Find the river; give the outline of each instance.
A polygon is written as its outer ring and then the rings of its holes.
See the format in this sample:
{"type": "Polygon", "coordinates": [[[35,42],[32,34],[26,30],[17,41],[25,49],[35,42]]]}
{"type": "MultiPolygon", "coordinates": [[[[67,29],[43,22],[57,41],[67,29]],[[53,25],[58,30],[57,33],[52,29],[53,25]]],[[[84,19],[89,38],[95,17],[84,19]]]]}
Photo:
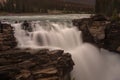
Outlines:
{"type": "Polygon", "coordinates": [[[62,49],[66,51],[67,52],[71,53],[73,59],[75,63],[75,65],[73,70],[71,73],[72,79],[79,80],[120,80],[120,56],[118,55],[103,49],[100,49],[100,50],[94,46],[88,43],[83,43],[82,38],[82,32],[78,30],[75,26],[72,25],[72,20],[74,19],[78,19],[87,17],[91,16],[88,14],[71,14],[67,15],[50,15],[32,16],[1,16],[0,19],[4,22],[10,23],[14,28],[14,32],[15,32],[14,36],[15,36],[18,43],[17,47],[22,48],[32,48],[37,49],[41,48],[58,49],[62,49]],[[29,32],[29,31],[23,29],[22,23],[24,20],[28,20],[30,23],[32,29],[33,30],[29,32]],[[16,21],[19,23],[14,23],[16,21]]]}

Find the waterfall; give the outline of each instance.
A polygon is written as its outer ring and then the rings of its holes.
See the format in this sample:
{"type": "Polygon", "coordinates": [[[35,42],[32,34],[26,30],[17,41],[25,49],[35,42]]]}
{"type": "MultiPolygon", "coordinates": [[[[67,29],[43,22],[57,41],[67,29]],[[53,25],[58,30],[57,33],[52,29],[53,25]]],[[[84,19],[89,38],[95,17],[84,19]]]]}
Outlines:
{"type": "Polygon", "coordinates": [[[45,21],[33,21],[31,22],[32,32],[27,31],[22,29],[22,25],[21,23],[13,24],[12,25],[14,28],[15,34],[16,40],[17,38],[18,46],[16,47],[23,48],[58,48],[63,49],[68,52],[70,52],[75,63],[74,69],[73,70],[71,74],[72,75],[72,79],[79,80],[120,80],[120,64],[119,55],[116,54],[116,55],[110,52],[103,49],[99,50],[95,47],[92,45],[87,43],[83,43],[82,40],[81,35],[81,31],[78,31],[78,29],[72,25],[73,24],[69,21],[51,21],[47,20],[45,21]]]}
{"type": "Polygon", "coordinates": [[[33,48],[48,47],[55,47],[67,50],[68,49],[72,49],[78,46],[82,43],[82,41],[80,37],[81,32],[76,29],[78,28],[73,27],[71,23],[67,22],[69,23],[63,22],[58,22],[42,21],[38,21],[34,22],[31,22],[31,26],[33,31],[31,32],[25,31],[27,30],[22,29],[22,24],[20,23],[11,25],[14,27],[15,31],[15,36],[18,42],[18,47],[23,48],[29,47],[33,48]]]}

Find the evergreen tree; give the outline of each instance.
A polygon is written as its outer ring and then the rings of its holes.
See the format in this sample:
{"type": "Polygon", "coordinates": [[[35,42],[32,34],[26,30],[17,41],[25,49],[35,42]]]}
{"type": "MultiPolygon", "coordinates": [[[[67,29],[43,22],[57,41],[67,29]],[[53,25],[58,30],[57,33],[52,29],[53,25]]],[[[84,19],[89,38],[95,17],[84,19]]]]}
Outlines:
{"type": "Polygon", "coordinates": [[[117,14],[118,13],[120,12],[119,9],[120,11],[120,5],[119,7],[120,3],[120,0],[110,0],[112,1],[108,0],[96,0],[95,11],[97,13],[103,14],[108,16],[112,16],[115,10],[116,10],[117,14]]]}

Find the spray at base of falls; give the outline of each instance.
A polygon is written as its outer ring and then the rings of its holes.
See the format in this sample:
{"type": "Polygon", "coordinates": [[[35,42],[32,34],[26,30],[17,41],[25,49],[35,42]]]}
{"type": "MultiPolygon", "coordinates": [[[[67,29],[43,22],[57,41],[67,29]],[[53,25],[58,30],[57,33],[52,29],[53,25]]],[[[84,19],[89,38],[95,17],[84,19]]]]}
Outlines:
{"type": "Polygon", "coordinates": [[[31,23],[33,31],[31,32],[26,31],[22,29],[21,23],[16,24],[12,24],[15,30],[15,36],[18,42],[18,47],[23,48],[47,48],[58,48],[63,49],[66,51],[70,52],[72,56],[75,63],[74,69],[72,72],[72,78],[75,78],[75,80],[120,80],[120,70],[119,55],[112,54],[108,51],[104,50],[100,50],[100,51],[95,47],[90,44],[82,42],[81,33],[81,32],[76,29],[73,25],[67,22],[54,22],[46,21],[44,22],[40,21],[31,22],[31,23]]]}

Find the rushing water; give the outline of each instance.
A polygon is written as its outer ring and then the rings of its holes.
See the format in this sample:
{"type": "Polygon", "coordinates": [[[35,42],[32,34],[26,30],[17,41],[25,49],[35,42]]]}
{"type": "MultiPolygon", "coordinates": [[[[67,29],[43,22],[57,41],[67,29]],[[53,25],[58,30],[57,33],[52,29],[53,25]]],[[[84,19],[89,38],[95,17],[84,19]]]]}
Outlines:
{"type": "MultiPolygon", "coordinates": [[[[42,47],[51,48],[58,48],[63,49],[68,52],[70,52],[75,63],[74,69],[73,70],[71,74],[72,74],[72,78],[75,78],[75,80],[120,80],[120,64],[119,55],[111,53],[111,52],[104,50],[103,49],[99,50],[95,47],[90,44],[82,42],[81,33],[81,31],[77,31],[79,30],[73,26],[71,22],[71,19],[84,17],[80,15],[79,17],[75,15],[74,16],[68,15],[62,15],[62,19],[60,16],[52,16],[51,18],[49,15],[47,20],[47,16],[46,16],[43,21],[43,17],[39,17],[39,20],[35,21],[32,18],[31,25],[33,31],[31,32],[26,31],[22,29],[22,24],[20,23],[12,24],[13,28],[14,26],[15,36],[18,42],[18,46],[16,47],[25,48],[44,48],[42,47]],[[55,18],[52,18],[53,17],[55,18]]],[[[27,19],[31,17],[27,16],[27,19]]],[[[17,18],[19,18],[18,16],[17,18]]],[[[24,19],[23,17],[22,19],[24,19]]]]}

